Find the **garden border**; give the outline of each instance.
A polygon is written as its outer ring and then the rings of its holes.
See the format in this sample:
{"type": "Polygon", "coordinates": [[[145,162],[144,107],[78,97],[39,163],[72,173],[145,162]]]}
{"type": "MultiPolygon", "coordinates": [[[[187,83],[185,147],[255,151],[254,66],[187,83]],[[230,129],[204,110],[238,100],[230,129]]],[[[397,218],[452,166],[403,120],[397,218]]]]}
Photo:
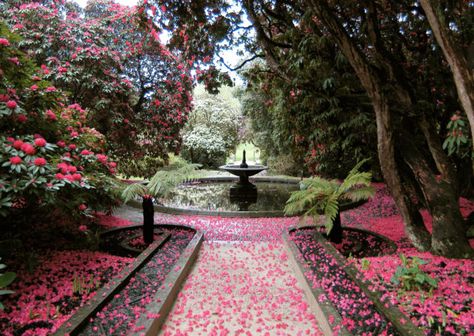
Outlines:
{"type": "MultiPolygon", "coordinates": [[[[195,229],[185,226],[195,231],[194,236],[181,254],[177,262],[166,276],[165,280],[156,293],[152,301],[146,308],[148,314],[156,314],[158,318],[152,319],[142,316],[138,319],[135,325],[141,324],[142,327],[140,333],[132,333],[135,335],[156,335],[170,311],[184,281],[196,259],[199,250],[203,240],[203,233],[195,229]]],[[[67,335],[80,335],[82,328],[87,324],[87,320],[104,307],[111,298],[127,284],[130,279],[159,249],[170,237],[170,234],[163,234],[138,256],[115,277],[98,290],[96,294],[59,327],[53,335],[56,336],[67,335]]],[[[143,225],[132,225],[126,227],[116,228],[119,229],[139,227],[143,225]]],[[[171,224],[172,226],[183,227],[183,225],[171,224]]]]}
{"type": "MultiPolygon", "coordinates": [[[[319,233],[315,232],[314,237],[318,243],[322,245],[327,253],[333,257],[339,265],[348,275],[361,289],[374,304],[378,311],[386,317],[394,326],[402,336],[420,336],[424,335],[422,330],[414,325],[409,318],[387,300],[381,301],[382,294],[369,289],[373,285],[367,280],[363,280],[362,274],[352,265],[347,263],[347,259],[343,256],[319,233]]],[[[314,309],[323,332],[327,335],[332,335],[337,332],[340,335],[352,335],[342,324],[342,318],[335,308],[328,300],[325,302],[319,302],[317,298],[321,295],[327,294],[320,288],[312,288],[309,281],[305,275],[305,267],[298,258],[299,250],[295,243],[291,240],[290,233],[298,229],[312,227],[310,226],[304,226],[300,227],[292,227],[288,231],[283,233],[284,243],[290,255],[290,260],[296,273],[298,279],[302,285],[310,304],[314,309]],[[333,319],[333,323],[329,322],[333,319]]]]}

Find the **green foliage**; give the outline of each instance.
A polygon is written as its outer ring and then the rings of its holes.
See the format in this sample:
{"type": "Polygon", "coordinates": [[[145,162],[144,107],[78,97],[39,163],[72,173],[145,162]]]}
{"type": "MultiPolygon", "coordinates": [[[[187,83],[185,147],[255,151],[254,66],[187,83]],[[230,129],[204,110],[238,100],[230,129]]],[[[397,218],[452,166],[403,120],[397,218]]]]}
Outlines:
{"type": "Polygon", "coordinates": [[[458,113],[452,116],[446,127],[448,131],[448,134],[443,144],[443,149],[447,150],[449,156],[455,154],[461,158],[469,157],[474,155],[472,144],[472,137],[469,136],[469,129],[468,124],[465,119],[467,119],[458,113]]]}
{"type": "Polygon", "coordinates": [[[87,295],[92,291],[97,290],[100,286],[100,285],[99,281],[95,279],[93,274],[91,274],[89,278],[89,279],[85,276],[80,276],[74,275],[73,280],[72,286],[72,290],[73,294],[80,295],[87,295]]]}
{"type": "Polygon", "coordinates": [[[305,171],[305,175],[315,174],[336,178],[343,178],[348,172],[348,168],[364,158],[371,157],[372,172],[379,172],[376,157],[376,129],[372,109],[368,97],[364,95],[351,68],[333,45],[315,36],[303,36],[295,33],[292,43],[295,47],[290,54],[283,52],[279,55],[291,82],[273,74],[269,68],[258,63],[244,73],[250,82],[247,91],[243,96],[243,114],[250,119],[256,145],[263,150],[262,157],[278,159],[282,155],[291,157],[291,162],[295,166],[289,170],[305,171]]]}
{"type": "Polygon", "coordinates": [[[281,154],[276,156],[270,155],[266,160],[266,164],[269,168],[269,172],[273,174],[282,175],[297,176],[301,176],[303,171],[302,164],[295,160],[292,154],[281,154]]]}
{"type": "Polygon", "coordinates": [[[361,259],[361,266],[362,270],[369,270],[370,268],[370,260],[365,258],[361,259]]]}
{"type": "Polygon", "coordinates": [[[373,196],[375,190],[370,185],[371,177],[371,173],[358,171],[367,160],[363,160],[356,164],[342,183],[337,180],[328,180],[318,177],[303,179],[300,185],[301,190],[293,192],[287,202],[284,210],[286,215],[303,215],[303,217],[312,217],[314,221],[322,214],[326,217],[325,223],[326,231],[329,235],[332,229],[334,221],[339,211],[339,207],[343,202],[351,200],[355,202],[367,199],[373,196]]]}
{"type": "Polygon", "coordinates": [[[427,262],[417,257],[407,257],[403,254],[400,254],[402,265],[398,266],[396,270],[391,279],[391,282],[398,286],[400,286],[403,290],[408,291],[416,290],[417,291],[423,290],[427,290],[431,291],[436,288],[438,284],[436,280],[424,272],[419,266],[427,264],[427,262]]]}
{"type": "Polygon", "coordinates": [[[200,173],[196,170],[200,166],[197,164],[187,164],[183,166],[181,163],[168,166],[159,171],[147,182],[145,184],[141,183],[134,183],[127,186],[122,192],[122,197],[125,203],[137,197],[152,196],[156,198],[165,196],[175,187],[181,183],[199,177],[200,173]]]}
{"type": "Polygon", "coordinates": [[[198,86],[195,91],[194,98],[194,108],[190,114],[188,122],[183,132],[183,144],[182,153],[183,157],[193,162],[202,164],[207,167],[217,167],[224,163],[229,152],[235,148],[239,140],[239,130],[242,118],[241,119],[240,105],[237,99],[232,96],[232,92],[230,88],[222,89],[218,95],[212,95],[204,91],[202,87],[198,86]]]}
{"type": "Polygon", "coordinates": [[[158,170],[165,166],[166,162],[163,158],[159,157],[153,157],[148,155],[141,158],[137,158],[133,160],[125,160],[118,163],[117,169],[118,173],[128,178],[134,176],[136,177],[149,178],[158,170]]]}
{"type": "MultiPolygon", "coordinates": [[[[5,273],[0,273],[0,296],[6,295],[14,293],[13,291],[6,289],[5,288],[13,282],[17,275],[13,272],[7,272],[5,273]]],[[[0,264],[0,270],[2,270],[6,268],[6,264],[0,264]]],[[[4,305],[0,301],[0,309],[2,310],[4,309],[4,305]]]]}

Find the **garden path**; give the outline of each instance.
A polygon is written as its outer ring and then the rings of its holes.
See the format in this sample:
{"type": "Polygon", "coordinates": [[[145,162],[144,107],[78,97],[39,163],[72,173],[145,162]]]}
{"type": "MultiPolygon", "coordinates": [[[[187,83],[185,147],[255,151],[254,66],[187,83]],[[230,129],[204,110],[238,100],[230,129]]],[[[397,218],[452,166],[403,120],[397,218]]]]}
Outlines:
{"type": "MultiPolygon", "coordinates": [[[[160,334],[168,336],[175,335],[322,335],[315,317],[289,263],[288,256],[283,243],[281,233],[290,226],[295,224],[295,220],[287,218],[225,218],[198,216],[177,216],[155,213],[155,223],[177,223],[194,227],[204,233],[204,241],[197,260],[180,293],[164,325],[160,334]]],[[[141,210],[125,206],[116,210],[114,215],[137,223],[141,222],[141,210]]]]}
{"type": "Polygon", "coordinates": [[[311,312],[303,292],[291,270],[286,252],[282,242],[230,242],[215,241],[203,243],[196,265],[184,285],[160,335],[322,335],[315,317],[311,312]]]}

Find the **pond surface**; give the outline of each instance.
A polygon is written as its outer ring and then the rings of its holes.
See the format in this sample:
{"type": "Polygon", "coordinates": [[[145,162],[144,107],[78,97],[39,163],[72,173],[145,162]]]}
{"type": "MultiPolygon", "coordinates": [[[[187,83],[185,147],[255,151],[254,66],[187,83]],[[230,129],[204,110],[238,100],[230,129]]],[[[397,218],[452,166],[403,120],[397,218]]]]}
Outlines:
{"type": "Polygon", "coordinates": [[[242,202],[231,201],[230,195],[231,191],[231,187],[236,184],[233,182],[199,182],[181,185],[171,192],[166,199],[160,199],[161,205],[168,207],[197,210],[218,211],[282,211],[291,192],[299,189],[298,183],[256,182],[252,183],[257,187],[257,197],[250,197],[250,199],[254,198],[255,202],[249,200],[242,202]]]}

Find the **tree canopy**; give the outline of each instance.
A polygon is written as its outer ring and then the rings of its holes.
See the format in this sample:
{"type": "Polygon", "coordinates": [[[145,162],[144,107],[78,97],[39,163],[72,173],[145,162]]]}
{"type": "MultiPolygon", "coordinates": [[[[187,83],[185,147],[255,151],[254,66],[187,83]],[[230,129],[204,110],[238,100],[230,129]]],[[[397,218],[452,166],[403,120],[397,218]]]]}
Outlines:
{"type": "Polygon", "coordinates": [[[84,10],[67,2],[61,2],[56,5],[33,2],[18,4],[14,1],[9,1],[3,14],[14,32],[22,36],[19,47],[33,58],[41,67],[46,79],[50,80],[58,87],[68,92],[69,102],[78,102],[89,111],[89,123],[106,136],[108,148],[113,156],[121,161],[134,160],[148,155],[166,158],[168,151],[179,151],[180,141],[179,132],[186,120],[191,107],[192,78],[189,65],[182,54],[170,51],[160,40],[158,28],[151,22],[141,22],[137,8],[118,5],[110,0],[91,1],[84,10]]]}
{"type": "MultiPolygon", "coordinates": [[[[361,122],[352,130],[343,126],[368,111],[364,103],[370,102],[376,127],[377,151],[381,170],[405,222],[407,233],[414,245],[423,250],[431,249],[435,253],[460,257],[473,254],[466,239],[463,220],[459,210],[458,197],[463,186],[460,181],[472,181],[472,136],[462,136],[470,131],[460,123],[454,131],[452,120],[465,119],[470,110],[463,110],[462,98],[452,89],[459,78],[454,76],[443,51],[433,33],[433,29],[422,6],[418,2],[404,1],[285,1],[243,0],[238,2],[240,8],[226,6],[224,1],[194,1],[192,6],[186,6],[186,14],[179,11],[181,1],[149,0],[143,6],[165,6],[169,16],[178,17],[183,28],[195,21],[202,24],[208,35],[212,35],[218,16],[238,18],[244,8],[255,34],[255,43],[248,39],[248,35],[241,36],[250,51],[263,56],[266,68],[256,67],[253,71],[260,87],[262,76],[267,76],[279,84],[269,96],[274,101],[262,100],[273,105],[287,105],[278,109],[281,120],[292,125],[294,134],[301,137],[305,118],[298,126],[298,118],[308,112],[308,120],[329,114],[324,122],[313,128],[322,128],[321,132],[330,134],[330,127],[340,127],[340,131],[346,130],[345,138],[352,136],[360,142],[350,144],[351,151],[359,146],[365,132],[370,140],[370,117],[365,124],[361,122]],[[467,146],[469,153],[463,160],[451,149],[449,157],[442,147],[443,141],[453,139],[445,144],[445,148],[467,146]],[[419,211],[423,207],[427,207],[433,219],[433,231],[429,233],[419,211]],[[302,108],[292,111],[292,106],[297,104],[302,108]],[[341,114],[338,119],[335,114],[338,108],[341,114]],[[304,78],[310,72],[312,77],[304,78]]],[[[474,8],[470,2],[437,2],[445,19],[443,28],[448,30],[456,45],[466,46],[465,52],[469,52],[472,42],[472,27],[474,8]]],[[[291,142],[291,134],[286,130],[287,143],[291,142]]],[[[370,151],[370,143],[366,142],[365,150],[370,151]]],[[[207,38],[211,46],[215,40],[207,38]]],[[[315,134],[309,140],[318,139],[315,134]]]]}

